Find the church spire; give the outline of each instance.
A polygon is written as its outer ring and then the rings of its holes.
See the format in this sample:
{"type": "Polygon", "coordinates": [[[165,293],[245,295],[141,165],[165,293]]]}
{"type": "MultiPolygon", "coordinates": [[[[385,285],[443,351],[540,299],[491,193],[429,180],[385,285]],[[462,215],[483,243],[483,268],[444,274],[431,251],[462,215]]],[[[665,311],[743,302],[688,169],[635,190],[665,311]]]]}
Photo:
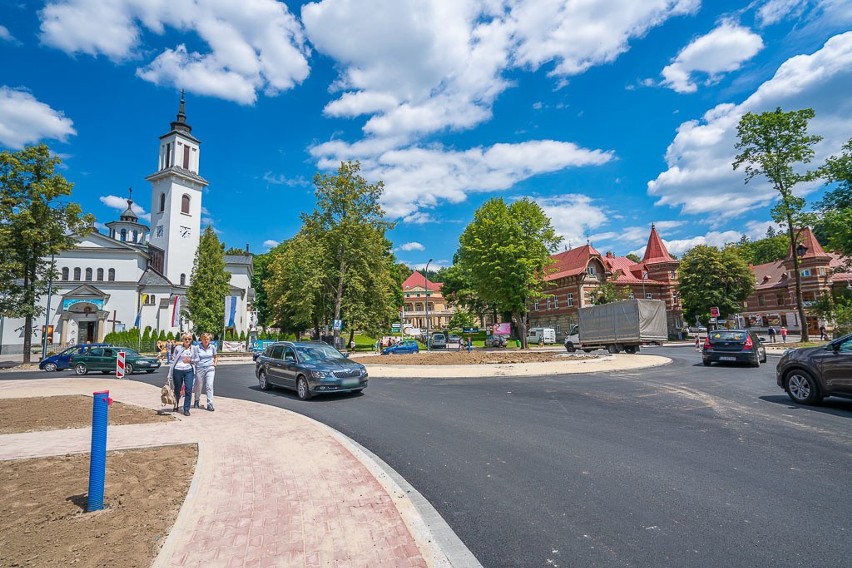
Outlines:
{"type": "Polygon", "coordinates": [[[185,105],[185,94],[183,89],[181,89],[181,97],[179,105],[179,109],[175,120],[170,124],[173,131],[177,131],[184,132],[188,134],[191,133],[192,127],[186,122],[185,105]]]}
{"type": "Polygon", "coordinates": [[[662,240],[659,236],[653,223],[652,222],[651,230],[645,252],[642,262],[659,262],[672,261],[674,260],[669,253],[662,240]]]}

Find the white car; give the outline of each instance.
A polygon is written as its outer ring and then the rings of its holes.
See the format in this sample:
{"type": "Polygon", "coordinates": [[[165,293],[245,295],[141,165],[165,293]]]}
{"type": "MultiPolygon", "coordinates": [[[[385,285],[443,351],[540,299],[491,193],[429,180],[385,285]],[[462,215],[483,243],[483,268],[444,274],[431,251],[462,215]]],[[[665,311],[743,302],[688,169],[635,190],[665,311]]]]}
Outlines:
{"type": "Polygon", "coordinates": [[[446,336],[442,333],[433,333],[431,340],[431,349],[443,349],[447,348],[447,340],[446,336]]]}

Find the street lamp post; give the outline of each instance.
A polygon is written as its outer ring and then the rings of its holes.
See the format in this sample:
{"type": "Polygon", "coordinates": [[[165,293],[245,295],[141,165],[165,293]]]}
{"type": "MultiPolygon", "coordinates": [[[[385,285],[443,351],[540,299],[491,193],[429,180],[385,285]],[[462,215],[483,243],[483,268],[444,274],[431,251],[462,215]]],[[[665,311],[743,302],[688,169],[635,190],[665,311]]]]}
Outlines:
{"type": "Polygon", "coordinates": [[[430,331],[429,308],[429,299],[428,276],[428,271],[429,265],[433,259],[429,259],[426,265],[424,278],[426,298],[425,304],[426,308],[426,334],[427,352],[431,351],[430,350],[430,331]]]}

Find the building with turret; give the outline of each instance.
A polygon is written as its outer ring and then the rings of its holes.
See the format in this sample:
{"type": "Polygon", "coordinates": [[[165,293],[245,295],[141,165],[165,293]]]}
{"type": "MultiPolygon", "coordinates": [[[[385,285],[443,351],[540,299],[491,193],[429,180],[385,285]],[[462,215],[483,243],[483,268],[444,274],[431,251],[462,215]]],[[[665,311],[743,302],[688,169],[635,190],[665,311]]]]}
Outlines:
{"type": "MultiPolygon", "coordinates": [[[[48,342],[61,345],[102,341],[108,332],[134,328],[178,333],[189,329],[189,322],[181,316],[201,233],[202,198],[208,183],[200,174],[200,143],[186,119],[184,95],[181,95],[179,110],[167,133],[159,137],[156,171],[146,178],[151,184],[151,226],[142,224],[133,210],[132,191],[118,220],[106,223],[107,232],[103,233],[94,228],[87,236],[79,238],[75,247],[55,257],[58,280],[53,281],[50,299],[42,296],[41,303],[48,308],[48,321],[53,333],[48,342]]],[[[235,332],[249,332],[254,291],[250,286],[253,268],[250,255],[225,255],[226,270],[231,274],[230,295],[237,297],[234,324],[235,332]]],[[[0,353],[21,353],[23,346],[23,318],[0,318],[0,353]]],[[[41,345],[43,317],[34,323],[33,346],[41,345]]],[[[221,334],[223,328],[203,331],[221,334]]]]}

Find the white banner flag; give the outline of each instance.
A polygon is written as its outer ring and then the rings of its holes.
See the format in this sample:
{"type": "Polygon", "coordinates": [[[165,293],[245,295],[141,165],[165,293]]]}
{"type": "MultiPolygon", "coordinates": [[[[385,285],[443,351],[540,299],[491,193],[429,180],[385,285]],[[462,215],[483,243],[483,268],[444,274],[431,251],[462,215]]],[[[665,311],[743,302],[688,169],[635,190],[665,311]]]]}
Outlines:
{"type": "Polygon", "coordinates": [[[227,328],[235,327],[235,321],[238,296],[226,296],[225,301],[224,326],[227,328]]]}
{"type": "Polygon", "coordinates": [[[175,295],[172,299],[171,327],[179,327],[180,323],[180,305],[181,303],[180,296],[175,295]]]}

